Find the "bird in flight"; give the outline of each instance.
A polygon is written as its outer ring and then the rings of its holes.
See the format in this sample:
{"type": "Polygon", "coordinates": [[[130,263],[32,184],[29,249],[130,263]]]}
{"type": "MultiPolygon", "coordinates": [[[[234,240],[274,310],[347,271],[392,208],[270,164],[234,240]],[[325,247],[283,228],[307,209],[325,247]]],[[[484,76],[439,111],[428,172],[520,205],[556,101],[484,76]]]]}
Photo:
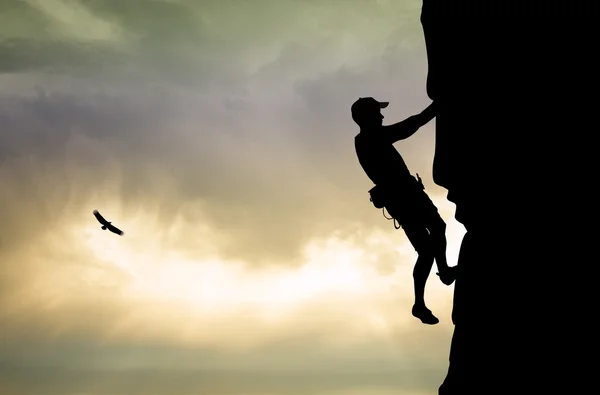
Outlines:
{"type": "Polygon", "coordinates": [[[115,227],[112,223],[108,221],[96,210],[94,210],[93,213],[96,218],[102,225],[101,229],[104,230],[108,230],[118,235],[122,236],[125,235],[123,231],[115,227]]]}

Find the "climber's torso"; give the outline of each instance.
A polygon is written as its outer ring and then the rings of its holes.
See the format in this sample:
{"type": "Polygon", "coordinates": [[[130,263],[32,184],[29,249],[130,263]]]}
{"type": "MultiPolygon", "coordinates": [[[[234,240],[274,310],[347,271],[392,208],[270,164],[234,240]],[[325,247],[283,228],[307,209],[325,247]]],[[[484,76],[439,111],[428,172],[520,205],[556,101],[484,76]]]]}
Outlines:
{"type": "Polygon", "coordinates": [[[391,141],[387,140],[383,134],[375,132],[361,132],[355,136],[355,148],[359,162],[366,174],[375,185],[390,185],[401,186],[414,181],[404,160],[391,141]]]}

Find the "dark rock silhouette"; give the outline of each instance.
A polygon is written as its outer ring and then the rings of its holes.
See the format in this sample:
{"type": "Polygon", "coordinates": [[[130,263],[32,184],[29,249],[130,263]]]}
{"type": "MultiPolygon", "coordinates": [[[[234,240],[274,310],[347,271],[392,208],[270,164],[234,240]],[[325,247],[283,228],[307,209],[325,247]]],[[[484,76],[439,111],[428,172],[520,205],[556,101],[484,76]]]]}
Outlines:
{"type": "Polygon", "coordinates": [[[108,221],[96,210],[94,210],[93,213],[96,218],[102,225],[101,229],[104,230],[108,230],[118,235],[123,236],[124,232],[121,230],[115,227],[112,223],[108,221]]]}
{"type": "Polygon", "coordinates": [[[421,18],[428,56],[427,93],[437,104],[434,181],[448,190],[448,199],[456,204],[456,217],[466,228],[458,263],[460,274],[456,281],[452,317],[455,326],[447,376],[439,390],[440,395],[469,394],[540,394],[549,392],[578,393],[586,387],[586,360],[580,353],[592,340],[583,329],[589,312],[585,293],[584,279],[570,266],[592,261],[592,246],[581,232],[591,224],[589,206],[580,188],[594,178],[587,149],[598,130],[595,121],[595,95],[598,91],[597,42],[589,32],[598,21],[598,3],[516,1],[424,0],[421,18]]]}

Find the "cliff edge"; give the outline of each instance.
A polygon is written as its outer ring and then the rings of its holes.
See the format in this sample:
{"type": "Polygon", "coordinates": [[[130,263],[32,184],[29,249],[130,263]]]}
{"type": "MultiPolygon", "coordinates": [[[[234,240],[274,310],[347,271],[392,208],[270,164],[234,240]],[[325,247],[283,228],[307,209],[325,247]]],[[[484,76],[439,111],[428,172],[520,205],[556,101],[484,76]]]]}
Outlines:
{"type": "Polygon", "coordinates": [[[587,339],[582,328],[588,326],[591,310],[587,310],[582,275],[577,269],[594,255],[586,237],[591,219],[590,205],[583,187],[595,178],[587,149],[597,133],[595,99],[598,69],[594,59],[597,45],[589,32],[598,24],[585,22],[598,16],[596,3],[559,3],[524,0],[518,1],[424,0],[421,18],[428,56],[428,96],[437,102],[436,143],[433,173],[435,182],[448,190],[448,199],[456,204],[456,218],[467,230],[459,256],[459,277],[456,281],[452,317],[455,328],[450,353],[448,374],[439,390],[439,395],[472,394],[528,394],[569,388],[567,393],[584,386],[581,373],[587,364],[579,355],[587,339]]]}

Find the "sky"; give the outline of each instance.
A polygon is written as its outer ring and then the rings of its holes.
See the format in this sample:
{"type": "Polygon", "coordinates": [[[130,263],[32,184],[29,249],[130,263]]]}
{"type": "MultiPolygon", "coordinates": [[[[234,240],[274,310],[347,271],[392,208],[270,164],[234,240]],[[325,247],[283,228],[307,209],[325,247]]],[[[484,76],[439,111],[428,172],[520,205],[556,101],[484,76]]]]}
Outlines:
{"type": "MultiPolygon", "coordinates": [[[[355,157],[354,137],[358,131],[348,110],[355,99],[366,95],[390,102],[383,122],[394,123],[423,110],[430,102],[425,91],[427,67],[418,0],[0,0],[0,319],[0,395],[433,395],[445,376],[452,332],[451,311],[453,286],[443,286],[433,270],[424,297],[441,323],[426,327],[409,314],[413,301],[412,269],[416,254],[403,233],[370,204],[367,192],[372,186],[355,157]],[[96,209],[126,233],[121,237],[102,230],[91,212],[96,209]]],[[[418,173],[448,226],[448,261],[454,266],[464,229],[454,218],[455,206],[445,200],[446,191],[432,183],[435,119],[409,139],[396,144],[413,174],[418,173]]]]}

